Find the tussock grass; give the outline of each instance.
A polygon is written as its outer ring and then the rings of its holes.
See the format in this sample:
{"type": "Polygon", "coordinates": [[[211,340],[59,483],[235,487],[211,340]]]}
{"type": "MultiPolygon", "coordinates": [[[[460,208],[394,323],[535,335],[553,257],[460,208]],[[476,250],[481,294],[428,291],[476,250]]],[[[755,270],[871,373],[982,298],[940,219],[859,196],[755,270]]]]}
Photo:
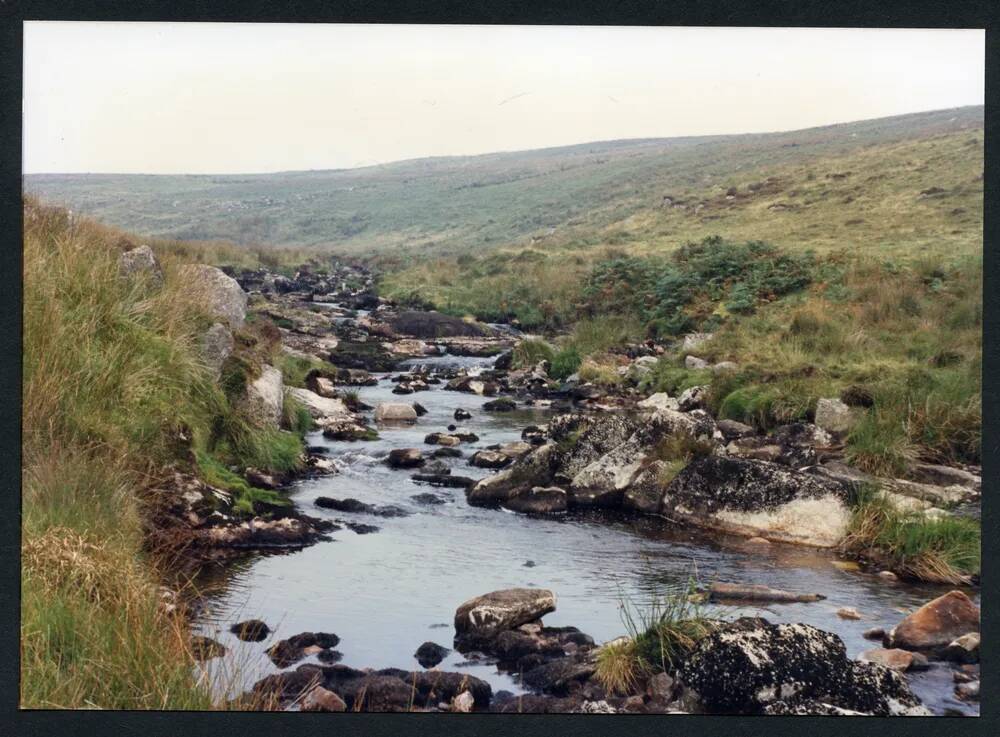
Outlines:
{"type": "MultiPolygon", "coordinates": [[[[28,708],[199,709],[212,707],[208,686],[196,678],[184,621],[160,606],[157,565],[145,548],[143,526],[155,498],[145,490],[155,486],[167,464],[186,464],[190,448],[224,468],[215,456],[265,468],[289,467],[297,461],[302,443],[294,433],[264,432],[248,423],[213,380],[199,358],[198,341],[209,321],[173,274],[185,256],[166,248],[159,253],[166,277],[161,288],[150,280],[119,278],[117,260],[120,251],[135,244],[125,234],[27,199],[24,210],[24,298],[22,478],[23,519],[21,706],[28,708]]],[[[252,495],[237,501],[252,506],[252,495]]]]}
{"type": "Polygon", "coordinates": [[[862,490],[854,501],[848,535],[842,545],[847,551],[876,559],[901,575],[929,582],[954,584],[966,582],[969,575],[979,575],[981,560],[981,533],[979,524],[972,520],[959,517],[928,518],[920,512],[906,512],[898,510],[886,496],[875,489],[867,488],[862,490]]]}
{"type": "Polygon", "coordinates": [[[603,687],[612,694],[629,695],[636,692],[645,677],[649,676],[649,667],[639,655],[639,649],[635,640],[627,637],[604,644],[597,653],[595,675],[603,687]]]}
{"type": "Polygon", "coordinates": [[[528,338],[520,341],[514,348],[512,355],[512,367],[516,369],[532,368],[544,360],[551,362],[556,354],[555,349],[545,340],[538,338],[528,338]]]}

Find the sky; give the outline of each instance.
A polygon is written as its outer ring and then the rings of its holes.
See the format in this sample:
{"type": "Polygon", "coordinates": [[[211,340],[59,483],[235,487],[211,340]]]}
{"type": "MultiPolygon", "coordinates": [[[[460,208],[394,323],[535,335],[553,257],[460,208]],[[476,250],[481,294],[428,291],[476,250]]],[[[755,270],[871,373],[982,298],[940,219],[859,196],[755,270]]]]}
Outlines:
{"type": "Polygon", "coordinates": [[[984,102],[984,30],[808,29],[530,26],[350,25],[81,22],[27,22],[24,31],[24,109],[23,163],[25,172],[240,173],[357,167],[419,157],[528,149],[612,139],[780,131],[984,102]]]}

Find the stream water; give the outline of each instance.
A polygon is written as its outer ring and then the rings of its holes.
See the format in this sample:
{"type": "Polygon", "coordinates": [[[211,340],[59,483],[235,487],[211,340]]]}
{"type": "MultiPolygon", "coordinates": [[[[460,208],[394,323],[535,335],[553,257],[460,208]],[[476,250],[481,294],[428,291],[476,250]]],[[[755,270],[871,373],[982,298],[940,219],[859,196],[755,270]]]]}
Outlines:
{"type": "MultiPolygon", "coordinates": [[[[793,591],[822,593],[825,601],[720,609],[723,616],[758,615],[776,622],[805,622],[840,635],[851,657],[878,645],[861,637],[868,627],[893,627],[909,611],[948,589],[885,581],[872,574],[838,568],[834,554],[791,545],[751,546],[740,540],[673,528],[663,519],[591,512],[543,518],[468,506],[462,489],[441,489],[413,482],[410,471],[390,469],[383,460],[392,448],[432,448],[423,443],[424,436],[454,423],[480,436],[479,442],[461,445],[465,457],[444,459],[454,474],[478,478],[492,472],[472,467],[467,460],[477,448],[520,439],[522,427],[547,421],[544,411],[482,412],[483,397],[438,388],[407,396],[392,395],[388,375],[379,375],[379,385],[359,390],[363,402],[418,401],[429,411],[412,427],[384,428],[375,442],[332,442],[315,433],[307,442],[326,447],[340,469],[337,475],[301,481],[289,493],[301,510],[316,516],[374,524],[380,531],[361,535],[344,528],[331,534],[333,539],[290,554],[255,556],[204,571],[198,584],[207,594],[196,628],[227,646],[228,655],[208,662],[211,676],[230,684],[233,696],[276,669],[264,652],[271,642],[305,631],[334,632],[341,638],[342,663],[355,667],[419,669],[413,653],[425,640],[452,647],[454,609],[466,599],[497,589],[530,585],[553,590],[558,609],[544,618],[548,626],[574,625],[601,642],[624,634],[622,603],[640,611],[655,597],[687,588],[689,580],[758,583],[793,591]],[[385,518],[323,510],[313,503],[318,496],[351,497],[376,505],[393,504],[412,512],[407,517],[385,518]],[[249,618],[262,618],[275,632],[263,643],[243,643],[228,632],[230,624],[249,618]],[[846,605],[859,610],[862,620],[843,620],[835,612],[846,605]],[[440,504],[419,503],[410,497],[429,492],[444,501],[440,504]],[[460,407],[472,412],[472,420],[455,423],[452,412],[460,407]]],[[[940,664],[909,678],[913,689],[935,713],[978,713],[978,706],[955,699],[950,668],[940,664]]],[[[438,667],[465,672],[491,682],[494,689],[522,692],[515,679],[486,664],[470,663],[453,650],[438,667]]],[[[412,361],[433,366],[486,367],[493,359],[441,357],[412,361]]]]}

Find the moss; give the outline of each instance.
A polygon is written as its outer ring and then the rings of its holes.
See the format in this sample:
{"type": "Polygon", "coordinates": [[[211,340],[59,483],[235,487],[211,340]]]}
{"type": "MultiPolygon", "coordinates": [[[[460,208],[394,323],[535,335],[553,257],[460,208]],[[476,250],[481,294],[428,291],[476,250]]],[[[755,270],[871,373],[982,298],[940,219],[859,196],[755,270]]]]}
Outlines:
{"type": "Polygon", "coordinates": [[[291,503],[276,492],[251,486],[243,478],[231,471],[217,459],[202,451],[196,451],[196,461],[200,474],[206,483],[229,492],[233,495],[233,512],[249,516],[259,511],[259,505],[286,506],[291,503]]]}

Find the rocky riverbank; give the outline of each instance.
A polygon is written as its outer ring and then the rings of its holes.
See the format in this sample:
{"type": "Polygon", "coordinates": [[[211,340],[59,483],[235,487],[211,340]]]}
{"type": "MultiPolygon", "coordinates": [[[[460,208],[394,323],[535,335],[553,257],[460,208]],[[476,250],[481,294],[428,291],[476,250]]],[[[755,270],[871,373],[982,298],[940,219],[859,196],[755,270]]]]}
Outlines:
{"type": "MultiPolygon", "coordinates": [[[[206,357],[222,366],[232,351],[233,331],[246,320],[268,320],[278,328],[282,355],[308,362],[302,386],[287,387],[281,371],[269,363],[247,387],[247,399],[278,427],[284,397],[294,397],[327,439],[365,444],[387,428],[420,422],[422,392],[446,391],[490,397],[481,411],[496,413],[545,408],[549,421],[523,428],[520,441],[491,445],[468,455],[469,466],[497,472],[482,479],[454,473],[447,461],[464,455],[463,447],[480,439],[462,428],[470,412],[457,407],[448,426],[428,428],[421,447],[394,448],[383,461],[421,484],[463,490],[469,504],[545,516],[590,509],[645,515],[671,525],[745,536],[760,544],[789,543],[836,549],[844,543],[858,487],[878,483],[893,504],[933,519],[977,509],[981,485],[977,470],[913,464],[904,479],[875,479],[845,464],[842,443],[853,409],[839,399],[821,400],[813,423],[788,424],[765,432],[708,413],[701,386],[675,396],[642,393],[638,387],[664,346],[634,345],[623,352],[622,382],[613,390],[571,378],[557,382],[546,363],[513,369],[510,352],[518,337],[511,331],[435,313],[402,308],[376,296],[372,275],[361,267],[341,265],[331,269],[303,268],[293,277],[257,272],[209,274],[219,318],[206,337],[206,357]],[[399,400],[368,407],[353,392],[376,383],[385,371],[399,400]],[[427,359],[452,356],[497,357],[491,368],[434,367],[427,359]]],[[[608,688],[597,674],[603,647],[574,627],[544,627],[541,617],[555,608],[555,596],[545,590],[496,591],[459,607],[451,649],[430,641],[417,652],[421,663],[436,664],[435,653],[455,649],[471,661],[517,675],[527,694],[494,693],[488,683],[462,672],[355,669],[339,663],[335,635],[305,632],[271,646],[269,659],[284,670],[257,683],[247,703],[316,710],[378,710],[892,714],[925,713],[900,672],[927,657],[965,659],[966,670],[955,670],[964,698],[973,698],[979,670],[968,667],[978,656],[978,614],[965,613],[960,632],[939,633],[928,648],[900,635],[885,634],[884,648],[850,661],[838,636],[803,624],[774,624],[758,618],[719,623],[672,667],[645,673],[624,693],[608,688]],[[308,655],[319,661],[288,669],[308,655]]],[[[348,497],[319,497],[316,506],[346,517],[309,516],[291,506],[258,507],[251,516],[235,510],[228,493],[180,472],[164,486],[171,493],[152,534],[176,538],[201,559],[306,546],[345,526],[362,535],[379,529],[357,521],[356,515],[386,518],[409,514],[404,508],[348,497]]],[[[246,469],[234,469],[252,486],[279,489],[293,481],[246,469]]],[[[320,452],[308,452],[301,474],[335,474],[338,467],[320,452]]],[[[445,503],[437,494],[413,495],[421,505],[445,503]]],[[[700,336],[689,336],[685,343],[695,350],[700,336]]],[[[968,598],[956,591],[947,602],[968,598]]]]}

